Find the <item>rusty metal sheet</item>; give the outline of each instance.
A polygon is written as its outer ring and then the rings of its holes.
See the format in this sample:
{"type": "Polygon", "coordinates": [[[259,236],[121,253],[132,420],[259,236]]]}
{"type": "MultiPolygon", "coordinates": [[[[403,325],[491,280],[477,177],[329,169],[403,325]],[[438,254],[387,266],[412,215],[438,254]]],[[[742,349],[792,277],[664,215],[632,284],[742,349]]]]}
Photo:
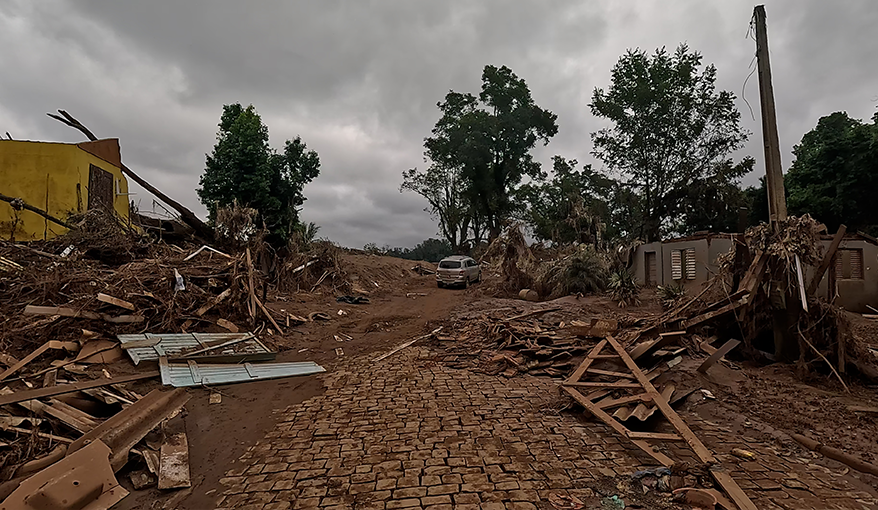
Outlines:
{"type": "Polygon", "coordinates": [[[167,356],[171,358],[179,357],[214,346],[225,344],[230,345],[205,352],[203,357],[219,357],[237,355],[253,357],[264,359],[275,354],[250,333],[243,332],[239,333],[218,333],[154,334],[150,333],[140,334],[117,335],[123,349],[127,351],[135,365],[145,361],[156,361],[162,356],[167,356]]]}
{"type": "Polygon", "coordinates": [[[0,510],[107,510],[130,493],[120,486],[109,463],[110,448],[99,440],[97,440],[21,482],[19,486],[0,506],[0,510]]]}
{"type": "Polygon", "coordinates": [[[103,441],[112,451],[111,463],[114,471],[118,471],[127,462],[129,450],[164,419],[170,416],[184,405],[191,397],[183,390],[176,390],[168,391],[157,389],[151,392],[141,399],[124,409],[72,443],[68,450],[68,456],[95,441],[103,441]]]}

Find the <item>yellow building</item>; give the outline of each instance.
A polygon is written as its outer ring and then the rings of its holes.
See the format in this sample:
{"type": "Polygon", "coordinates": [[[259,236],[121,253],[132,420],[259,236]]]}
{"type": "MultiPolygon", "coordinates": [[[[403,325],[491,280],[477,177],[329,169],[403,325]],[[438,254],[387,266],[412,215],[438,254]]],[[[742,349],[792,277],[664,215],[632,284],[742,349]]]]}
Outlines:
{"type": "MultiPolygon", "coordinates": [[[[11,140],[0,140],[0,194],[21,199],[26,203],[47,212],[54,217],[65,220],[71,215],[98,208],[111,209],[126,221],[129,215],[128,184],[122,172],[118,139],[105,139],[75,144],[11,140]]],[[[67,229],[33,212],[26,210],[16,210],[8,203],[0,201],[0,238],[27,241],[49,239],[65,233],[67,229]]]]}

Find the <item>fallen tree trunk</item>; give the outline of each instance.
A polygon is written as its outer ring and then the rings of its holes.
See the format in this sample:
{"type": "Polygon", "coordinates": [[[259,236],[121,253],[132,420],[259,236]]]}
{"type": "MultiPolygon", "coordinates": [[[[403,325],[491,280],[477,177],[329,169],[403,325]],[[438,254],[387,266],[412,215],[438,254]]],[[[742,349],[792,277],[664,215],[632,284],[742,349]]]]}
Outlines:
{"type": "Polygon", "coordinates": [[[0,194],[0,200],[7,202],[14,208],[21,208],[35,213],[59,225],[71,230],[76,230],[76,227],[60,219],[53,216],[47,212],[25,202],[19,198],[15,198],[0,194]]]}
{"type": "MultiPolygon", "coordinates": [[[[182,221],[194,229],[195,234],[207,241],[212,241],[214,233],[212,229],[195,215],[192,211],[163,193],[138,175],[125,165],[121,163],[121,169],[124,174],[172,208],[178,212],[182,221]]],[[[47,114],[48,116],[61,122],[82,132],[89,140],[94,141],[99,140],[90,130],[64,110],[57,110],[62,115],[47,114]]]]}

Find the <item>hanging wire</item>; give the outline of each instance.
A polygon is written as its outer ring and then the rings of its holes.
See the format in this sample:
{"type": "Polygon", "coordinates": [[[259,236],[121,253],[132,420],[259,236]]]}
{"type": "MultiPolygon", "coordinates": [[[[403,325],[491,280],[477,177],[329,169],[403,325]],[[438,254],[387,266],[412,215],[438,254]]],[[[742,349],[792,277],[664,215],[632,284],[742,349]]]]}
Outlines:
{"type": "MultiPolygon", "coordinates": [[[[748,67],[751,69],[742,86],[741,97],[743,99],[749,110],[754,123],[756,121],[753,109],[745,94],[746,90],[746,86],[749,80],[755,72],[758,66],[753,66],[757,59],[757,54],[755,53],[748,67]]],[[[755,11],[751,18],[745,38],[751,39],[755,42],[756,41],[755,34],[755,11]]]]}

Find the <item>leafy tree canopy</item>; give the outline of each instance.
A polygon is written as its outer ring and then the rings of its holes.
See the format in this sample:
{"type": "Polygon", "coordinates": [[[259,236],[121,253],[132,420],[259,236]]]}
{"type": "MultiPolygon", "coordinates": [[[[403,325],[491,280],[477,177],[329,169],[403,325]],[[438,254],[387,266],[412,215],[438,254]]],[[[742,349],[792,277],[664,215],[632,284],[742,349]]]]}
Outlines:
{"type": "Polygon", "coordinates": [[[200,179],[200,186],[197,191],[199,198],[208,210],[211,221],[215,220],[217,208],[229,205],[236,201],[240,204],[257,210],[261,221],[270,232],[269,240],[277,244],[286,243],[298,225],[298,210],[304,202],[303,187],[319,174],[320,161],[316,152],[307,149],[306,145],[299,137],[286,141],[282,152],[277,152],[269,146],[268,129],[252,104],[245,108],[239,103],[224,106],[219,125],[216,144],[211,154],[206,156],[206,168],[200,179]]]}
{"type": "Polygon", "coordinates": [[[878,233],[878,203],[873,195],[878,188],[878,113],[874,116],[871,123],[850,118],[845,112],[837,112],[819,119],[817,126],[803,137],[801,143],[794,147],[795,160],[785,179],[789,213],[797,215],[807,213],[826,224],[834,232],[842,222],[853,230],[863,230],[874,235],[878,233]]]}
{"type": "Polygon", "coordinates": [[[522,185],[519,194],[526,209],[523,213],[523,218],[537,239],[550,241],[561,244],[577,242],[581,243],[598,244],[603,238],[610,215],[610,196],[615,183],[610,179],[592,170],[591,165],[586,165],[580,170],[575,169],[579,163],[556,155],[553,159],[553,174],[551,180],[543,182],[533,182],[522,185]]]}
{"type": "Polygon", "coordinates": [[[614,125],[593,133],[594,155],[603,161],[608,169],[621,177],[621,183],[628,191],[624,198],[631,201],[629,225],[624,227],[628,236],[653,241],[671,233],[680,233],[717,220],[719,212],[702,210],[701,195],[688,189],[708,188],[719,196],[731,190],[727,185],[741,177],[751,163],[736,165],[727,157],[747,140],[749,134],[739,126],[740,114],[734,104],[734,94],[715,90],[716,69],[712,64],[702,68],[702,56],[681,44],[672,54],[660,48],[650,55],[640,49],[627,51],[612,69],[610,89],[595,89],[590,107],[593,114],[611,121],[614,125]]]}
{"type": "MultiPolygon", "coordinates": [[[[547,143],[557,132],[556,115],[536,105],[526,83],[508,68],[488,65],[484,68],[482,76],[482,89],[479,95],[450,91],[438,106],[442,115],[432,130],[432,136],[425,139],[425,158],[432,162],[429,171],[453,176],[453,179],[443,178],[427,179],[432,183],[454,182],[455,189],[464,203],[469,222],[463,229],[472,229],[476,242],[481,240],[482,232],[487,231],[491,240],[499,234],[503,223],[510,218],[515,207],[511,197],[525,176],[537,179],[546,177],[530,153],[538,142],[547,143]]],[[[456,241],[443,232],[452,245],[456,241]]],[[[410,174],[405,177],[410,181],[417,175],[410,174]]]]}

